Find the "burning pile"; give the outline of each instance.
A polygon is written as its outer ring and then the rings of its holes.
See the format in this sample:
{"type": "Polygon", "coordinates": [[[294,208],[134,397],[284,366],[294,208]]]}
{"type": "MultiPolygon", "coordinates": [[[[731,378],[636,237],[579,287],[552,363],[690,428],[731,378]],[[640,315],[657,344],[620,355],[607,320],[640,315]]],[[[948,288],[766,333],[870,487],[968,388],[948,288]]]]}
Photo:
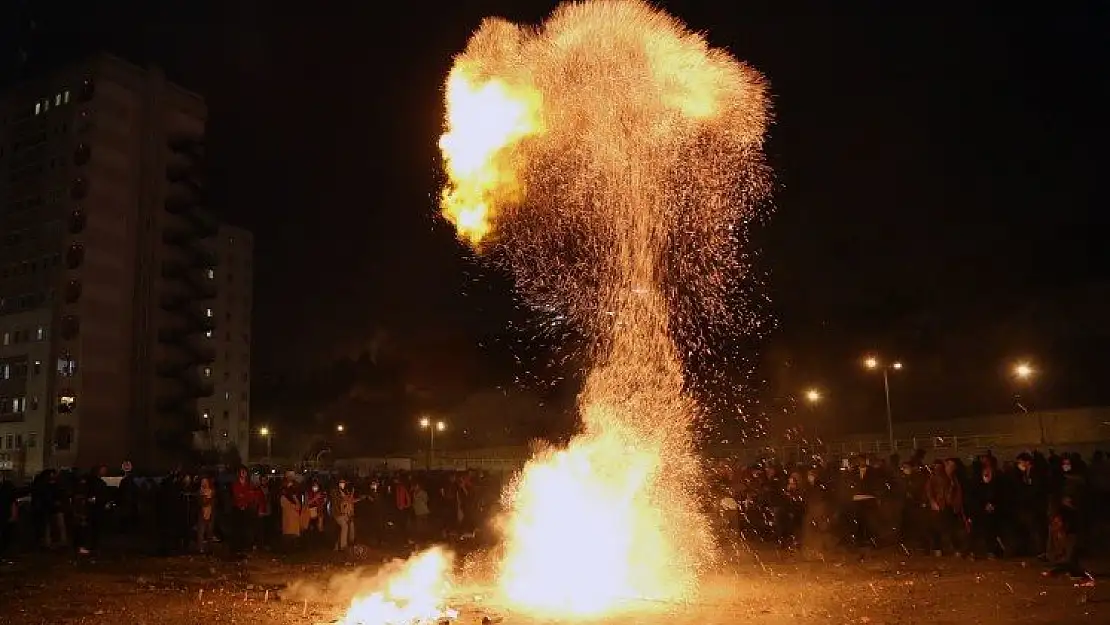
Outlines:
{"type": "Polygon", "coordinates": [[[354,599],[344,618],[336,625],[400,625],[438,623],[443,620],[457,618],[457,612],[445,606],[450,590],[449,576],[451,572],[452,558],[449,553],[438,547],[421,553],[403,563],[397,571],[389,573],[382,590],[354,599]]]}

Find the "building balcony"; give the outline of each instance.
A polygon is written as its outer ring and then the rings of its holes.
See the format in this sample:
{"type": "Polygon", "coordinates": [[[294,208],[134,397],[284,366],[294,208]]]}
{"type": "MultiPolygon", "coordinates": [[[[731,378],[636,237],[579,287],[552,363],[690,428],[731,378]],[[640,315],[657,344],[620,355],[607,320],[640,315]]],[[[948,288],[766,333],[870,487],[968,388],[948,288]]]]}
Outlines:
{"type": "Polygon", "coordinates": [[[187,213],[201,202],[202,197],[199,186],[187,178],[180,181],[174,182],[170,184],[166,194],[165,205],[166,210],[171,213],[182,215],[187,213]]]}
{"type": "Polygon", "coordinates": [[[186,334],[194,334],[204,332],[215,328],[215,318],[207,313],[211,308],[197,304],[195,301],[181,310],[187,321],[186,334]]]}
{"type": "Polygon", "coordinates": [[[179,378],[191,365],[191,363],[180,361],[165,359],[156,364],[156,373],[161,377],[170,379],[179,378]]]}
{"type": "Polygon", "coordinates": [[[208,278],[207,270],[193,270],[187,275],[187,280],[191,288],[192,293],[195,299],[205,300],[215,298],[218,293],[218,288],[215,280],[208,278]]]}
{"type": "Polygon", "coordinates": [[[190,271],[188,263],[178,259],[170,259],[162,262],[161,273],[164,278],[172,280],[186,280],[190,271]]]}
{"type": "Polygon", "coordinates": [[[157,334],[159,342],[164,344],[177,346],[181,344],[182,341],[186,339],[189,333],[188,329],[180,328],[160,328],[157,334]]]}
{"type": "MultiPolygon", "coordinates": [[[[216,267],[219,261],[218,256],[215,252],[209,249],[199,242],[196,242],[188,247],[191,265],[195,268],[200,269],[207,269],[216,267]]],[[[204,278],[208,278],[205,274],[204,278]]]]}
{"type": "Polygon", "coordinates": [[[187,393],[167,393],[160,396],[156,399],[155,406],[158,411],[163,413],[180,411],[189,407],[193,399],[191,395],[187,393]]]}
{"type": "Polygon", "coordinates": [[[183,214],[195,226],[199,235],[203,237],[214,236],[218,233],[219,227],[219,221],[210,211],[201,204],[197,203],[191,207],[192,208],[183,214]]]}
{"type": "Polygon", "coordinates": [[[167,311],[174,312],[183,310],[194,299],[186,294],[178,293],[162,293],[159,298],[159,304],[162,309],[167,311]]]}
{"type": "Polygon", "coordinates": [[[168,225],[162,232],[162,238],[165,243],[170,245],[179,246],[185,245],[197,238],[198,234],[197,230],[190,224],[184,223],[168,225]]]}
{"type": "Polygon", "coordinates": [[[206,398],[211,397],[214,393],[214,383],[210,380],[197,375],[188,377],[188,382],[186,386],[189,395],[194,398],[206,398]]]}
{"type": "Polygon", "coordinates": [[[216,349],[211,340],[201,335],[194,335],[185,343],[184,347],[190,355],[192,363],[200,365],[209,364],[216,360],[216,349]]]}

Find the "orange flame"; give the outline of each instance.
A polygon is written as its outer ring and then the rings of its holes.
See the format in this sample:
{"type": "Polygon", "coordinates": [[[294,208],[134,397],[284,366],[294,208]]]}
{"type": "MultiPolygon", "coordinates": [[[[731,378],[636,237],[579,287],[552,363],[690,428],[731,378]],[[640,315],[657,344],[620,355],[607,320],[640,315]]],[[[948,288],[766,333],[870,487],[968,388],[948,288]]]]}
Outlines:
{"type": "Polygon", "coordinates": [[[447,130],[439,142],[449,180],[442,194],[441,205],[445,217],[455,225],[459,235],[474,245],[479,244],[492,230],[492,214],[498,204],[517,202],[523,197],[523,188],[511,163],[504,157],[506,150],[522,139],[540,131],[539,113],[540,105],[538,92],[525,88],[513,88],[503,81],[496,79],[481,81],[468,70],[466,65],[460,63],[451,72],[446,86],[447,130]]]}
{"type": "Polygon", "coordinates": [[[451,566],[451,556],[441,548],[436,547],[419,554],[404,563],[400,569],[386,581],[384,590],[362,597],[356,598],[343,618],[337,625],[406,625],[420,623],[437,623],[444,619],[453,619],[458,616],[458,612],[444,606],[450,589],[448,579],[451,566]]]}

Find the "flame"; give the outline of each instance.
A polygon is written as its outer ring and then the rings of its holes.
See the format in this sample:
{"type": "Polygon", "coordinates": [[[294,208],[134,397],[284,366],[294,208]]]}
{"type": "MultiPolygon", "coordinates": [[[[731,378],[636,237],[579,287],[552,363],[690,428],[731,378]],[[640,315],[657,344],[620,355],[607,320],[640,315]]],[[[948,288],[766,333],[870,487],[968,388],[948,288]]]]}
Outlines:
{"type": "Polygon", "coordinates": [[[632,446],[630,440],[615,430],[578,438],[567,449],[544,451],[530,462],[504,497],[512,513],[505,519],[508,539],[499,577],[499,589],[509,606],[529,613],[559,618],[594,617],[613,614],[641,599],[670,597],[685,590],[678,575],[670,575],[667,560],[671,554],[652,495],[652,482],[660,467],[659,450],[642,445],[632,446]]]}
{"type": "Polygon", "coordinates": [[[490,233],[492,212],[498,204],[519,202],[523,195],[523,187],[511,163],[505,157],[506,149],[525,137],[539,132],[539,97],[536,91],[525,88],[512,88],[504,81],[497,79],[479,80],[466,64],[459,64],[452,70],[446,85],[447,131],[440,139],[439,146],[443,154],[448,181],[442,193],[441,204],[444,216],[456,226],[459,235],[475,246],[490,233]]]}
{"type": "Polygon", "coordinates": [[[407,560],[398,571],[387,579],[383,590],[355,599],[347,612],[337,625],[398,625],[433,624],[445,619],[456,619],[458,612],[445,606],[450,589],[449,576],[452,561],[449,553],[436,546],[407,560]]]}

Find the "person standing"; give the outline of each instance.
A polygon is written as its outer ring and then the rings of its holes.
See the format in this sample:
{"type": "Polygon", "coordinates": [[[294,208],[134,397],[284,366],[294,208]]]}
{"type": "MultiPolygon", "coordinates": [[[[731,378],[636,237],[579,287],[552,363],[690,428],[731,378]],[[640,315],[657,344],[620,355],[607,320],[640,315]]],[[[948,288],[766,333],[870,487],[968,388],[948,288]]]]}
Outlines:
{"type": "Polygon", "coordinates": [[[301,534],[302,520],[302,507],[299,490],[292,474],[287,474],[285,482],[282,488],[280,501],[283,547],[288,551],[292,551],[295,547],[301,534]]]}
{"type": "Polygon", "coordinates": [[[246,467],[240,467],[237,478],[232,487],[231,527],[233,535],[233,539],[231,547],[233,555],[240,558],[244,557],[252,542],[251,534],[257,517],[259,503],[259,497],[256,489],[251,482],[246,467]]]}
{"type": "Polygon", "coordinates": [[[197,546],[200,553],[206,552],[208,543],[212,541],[214,534],[215,510],[215,498],[216,494],[210,478],[202,476],[198,491],[197,546]]]}
{"type": "Polygon", "coordinates": [[[334,518],[339,528],[339,532],[335,550],[344,551],[354,543],[355,535],[354,518],[355,514],[354,505],[358,500],[346,479],[340,479],[336,490],[331,497],[334,518]]]}

